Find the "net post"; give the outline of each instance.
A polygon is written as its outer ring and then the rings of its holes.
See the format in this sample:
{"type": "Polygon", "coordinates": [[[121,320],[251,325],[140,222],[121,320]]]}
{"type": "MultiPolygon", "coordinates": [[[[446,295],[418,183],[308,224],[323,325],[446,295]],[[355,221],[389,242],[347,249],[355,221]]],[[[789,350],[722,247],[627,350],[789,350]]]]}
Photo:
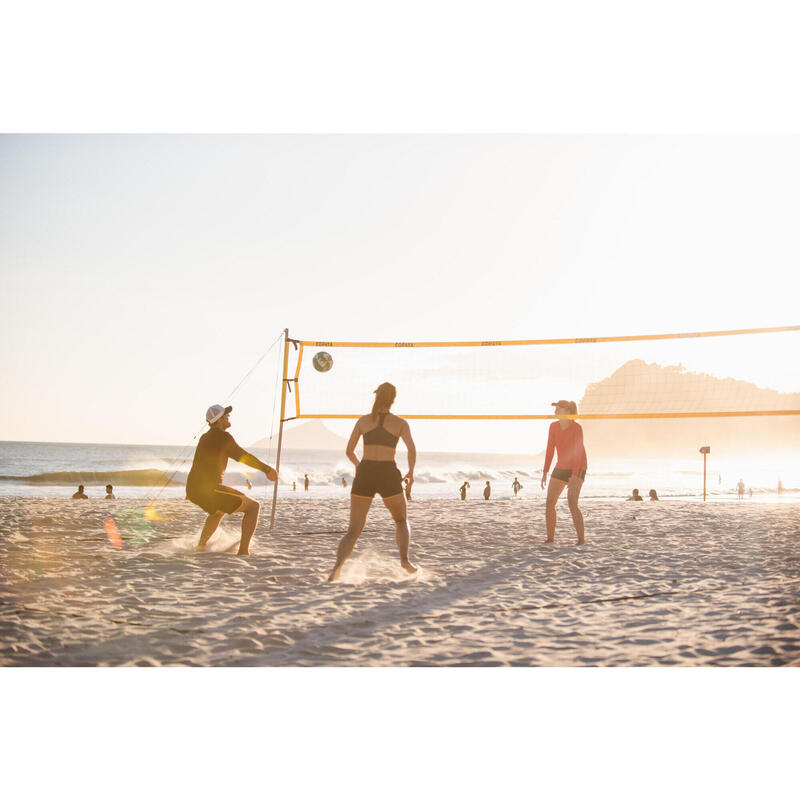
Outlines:
{"type": "Polygon", "coordinates": [[[286,401],[287,382],[289,347],[289,332],[287,327],[284,331],[284,350],[281,401],[279,431],[275,470],[276,472],[276,478],[274,486],[269,531],[273,530],[274,528],[279,477],[282,443],[282,434],[284,421],[286,401]]]}

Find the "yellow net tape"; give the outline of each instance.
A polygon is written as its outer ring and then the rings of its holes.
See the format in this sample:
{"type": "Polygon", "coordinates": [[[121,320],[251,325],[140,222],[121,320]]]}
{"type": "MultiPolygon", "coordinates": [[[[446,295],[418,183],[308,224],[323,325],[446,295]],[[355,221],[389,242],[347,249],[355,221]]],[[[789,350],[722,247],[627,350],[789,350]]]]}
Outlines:
{"type": "MultiPolygon", "coordinates": [[[[530,415],[524,414],[472,415],[468,414],[454,415],[419,414],[403,414],[403,418],[421,420],[535,420],[558,419],[647,419],[727,417],[773,416],[800,415],[800,409],[786,409],[784,410],[759,410],[728,412],[675,412],[586,414],[568,415],[530,415]]],[[[296,419],[359,419],[364,414],[298,414],[296,419]]]]}
{"type": "Polygon", "coordinates": [[[483,347],[570,344],[639,341],[651,341],[673,339],[714,337],[766,333],[800,331],[800,326],[783,326],[765,328],[702,332],[691,332],[626,336],[578,338],[481,341],[435,342],[348,342],[297,340],[298,344],[315,347],[395,348],[468,347],[483,347]]]}
{"type": "Polygon", "coordinates": [[[295,375],[294,377],[295,391],[295,395],[296,417],[300,417],[299,377],[302,361],[304,348],[303,343],[300,343],[298,356],[295,375]]]}

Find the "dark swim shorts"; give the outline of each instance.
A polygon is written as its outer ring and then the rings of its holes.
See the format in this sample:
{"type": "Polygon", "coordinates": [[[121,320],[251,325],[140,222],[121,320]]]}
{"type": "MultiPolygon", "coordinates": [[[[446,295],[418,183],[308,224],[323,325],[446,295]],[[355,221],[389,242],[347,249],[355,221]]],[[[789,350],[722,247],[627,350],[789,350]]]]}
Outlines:
{"type": "MultiPolygon", "coordinates": [[[[558,468],[553,470],[551,477],[566,482],[568,482],[573,473],[571,469],[558,468]]],[[[577,475],[581,480],[585,479],[586,473],[586,469],[580,469],[577,475]]]]}
{"type": "Polygon", "coordinates": [[[187,499],[199,506],[210,515],[221,511],[227,514],[233,513],[240,505],[245,495],[234,489],[220,484],[205,490],[194,488],[186,493],[187,499]]]}
{"type": "Polygon", "coordinates": [[[394,461],[365,461],[359,463],[351,490],[352,495],[372,498],[377,492],[383,498],[389,497],[403,493],[402,478],[401,474],[394,461]]]}

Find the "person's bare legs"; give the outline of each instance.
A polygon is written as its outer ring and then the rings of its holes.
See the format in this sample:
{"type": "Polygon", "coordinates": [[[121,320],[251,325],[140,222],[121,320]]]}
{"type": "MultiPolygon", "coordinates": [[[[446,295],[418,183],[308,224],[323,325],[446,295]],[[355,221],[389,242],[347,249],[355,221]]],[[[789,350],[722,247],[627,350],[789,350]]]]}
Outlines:
{"type": "Polygon", "coordinates": [[[417,567],[410,562],[409,558],[410,536],[410,529],[407,518],[407,502],[403,493],[385,498],[383,498],[384,504],[390,512],[396,524],[396,541],[400,555],[401,566],[408,572],[412,574],[417,572],[417,567]]]}
{"type": "Polygon", "coordinates": [[[577,535],[577,540],[576,544],[581,545],[585,543],[584,536],[584,522],[582,514],[578,506],[579,495],[583,484],[583,479],[573,474],[568,483],[568,503],[577,535]]]}
{"type": "Polygon", "coordinates": [[[544,543],[554,543],[554,538],[557,518],[556,509],[556,503],[563,490],[567,483],[551,476],[548,488],[546,503],[546,525],[547,537],[544,543]]]}
{"type": "Polygon", "coordinates": [[[225,512],[221,511],[216,512],[208,515],[203,527],[198,545],[197,544],[196,552],[204,552],[208,541],[216,530],[225,512]]]}
{"type": "Polygon", "coordinates": [[[336,563],[327,580],[334,581],[339,578],[343,564],[351,554],[359,537],[362,533],[373,498],[360,496],[351,494],[350,515],[348,532],[341,540],[337,549],[336,563]]]}
{"type": "Polygon", "coordinates": [[[241,527],[241,535],[239,547],[237,555],[249,555],[249,544],[255,531],[257,525],[260,509],[260,503],[244,496],[241,503],[234,513],[239,512],[244,512],[241,527]]]}

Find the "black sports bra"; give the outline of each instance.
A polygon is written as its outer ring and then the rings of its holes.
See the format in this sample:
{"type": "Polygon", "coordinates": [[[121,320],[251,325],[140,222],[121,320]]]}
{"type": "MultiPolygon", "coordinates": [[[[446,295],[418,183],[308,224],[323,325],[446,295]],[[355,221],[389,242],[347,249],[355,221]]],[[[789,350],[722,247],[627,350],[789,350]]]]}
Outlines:
{"type": "Polygon", "coordinates": [[[363,434],[364,445],[381,445],[396,448],[400,436],[393,435],[383,427],[383,423],[385,414],[379,414],[379,421],[378,426],[363,434]]]}

